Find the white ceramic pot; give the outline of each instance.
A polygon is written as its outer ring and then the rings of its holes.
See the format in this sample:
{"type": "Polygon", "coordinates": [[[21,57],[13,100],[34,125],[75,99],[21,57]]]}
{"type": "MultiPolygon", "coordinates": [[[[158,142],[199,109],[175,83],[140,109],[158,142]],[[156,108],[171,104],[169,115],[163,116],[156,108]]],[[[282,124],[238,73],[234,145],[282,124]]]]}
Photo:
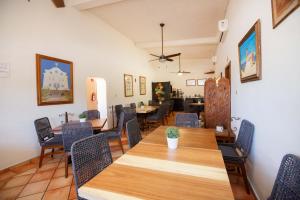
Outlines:
{"type": "Polygon", "coordinates": [[[86,118],[80,118],[80,120],[79,118],[80,122],[86,122],[86,118]]]}
{"type": "Polygon", "coordinates": [[[171,149],[176,149],[178,145],[178,138],[169,138],[167,137],[168,148],[171,149]]]}

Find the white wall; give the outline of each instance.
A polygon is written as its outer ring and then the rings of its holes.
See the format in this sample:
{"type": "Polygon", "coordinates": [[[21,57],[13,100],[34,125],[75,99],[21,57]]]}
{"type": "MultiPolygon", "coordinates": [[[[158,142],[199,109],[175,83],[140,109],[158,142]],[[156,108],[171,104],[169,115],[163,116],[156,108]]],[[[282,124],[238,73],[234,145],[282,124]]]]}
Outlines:
{"type": "Polygon", "coordinates": [[[186,86],[186,80],[189,79],[199,79],[208,78],[213,76],[215,75],[208,75],[204,74],[204,73],[213,69],[214,69],[214,67],[210,59],[181,59],[181,69],[185,71],[192,72],[189,74],[184,74],[181,76],[179,76],[175,73],[169,73],[172,72],[177,72],[178,70],[178,61],[175,57],[173,62],[168,62],[161,64],[157,62],[152,64],[154,65],[155,71],[155,80],[158,81],[170,81],[173,88],[180,89],[184,92],[184,96],[194,96],[195,94],[204,96],[204,86],[186,86]]]}
{"type": "Polygon", "coordinates": [[[153,71],[148,62],[148,54],[136,48],[132,42],[99,19],[87,13],[82,13],[70,7],[56,9],[52,2],[47,0],[37,1],[0,0],[0,62],[9,62],[11,66],[11,74],[9,78],[0,78],[0,108],[1,112],[0,121],[0,169],[22,162],[38,155],[39,151],[39,146],[33,123],[34,119],[46,116],[57,125],[59,120],[58,115],[66,111],[72,112],[76,115],[86,109],[86,77],[102,77],[107,80],[108,90],[108,105],[114,105],[118,103],[125,103],[136,102],[140,100],[146,101],[151,98],[151,80],[153,80],[153,71]],[[37,107],[36,92],[36,72],[35,53],[43,54],[67,60],[73,61],[74,67],[74,104],[47,106],[37,107]],[[135,90],[134,97],[124,97],[123,78],[124,73],[133,74],[136,79],[140,75],[147,76],[147,95],[140,96],[138,92],[138,80],[134,85],[135,90]]]}
{"type": "Polygon", "coordinates": [[[298,9],[287,18],[275,29],[272,28],[271,0],[255,0],[251,1],[241,0],[231,0],[227,10],[227,17],[229,20],[229,30],[225,37],[223,43],[219,45],[217,52],[218,61],[217,64],[217,72],[224,71],[227,61],[227,56],[231,60],[232,72],[232,116],[238,116],[252,121],[255,125],[255,134],[251,153],[247,163],[247,169],[248,175],[257,193],[261,199],[266,199],[270,194],[282,157],[289,152],[300,156],[300,133],[299,129],[300,115],[300,85],[299,81],[300,73],[299,53],[300,41],[300,9],[298,9]],[[262,80],[258,81],[241,84],[239,76],[238,51],[238,43],[247,32],[257,19],[261,19],[262,72],[262,80]]]}

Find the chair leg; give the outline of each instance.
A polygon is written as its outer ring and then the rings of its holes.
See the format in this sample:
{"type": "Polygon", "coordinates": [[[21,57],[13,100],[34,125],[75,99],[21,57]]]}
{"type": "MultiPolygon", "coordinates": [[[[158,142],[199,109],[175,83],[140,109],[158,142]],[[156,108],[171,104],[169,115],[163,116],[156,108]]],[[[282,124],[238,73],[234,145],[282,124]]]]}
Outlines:
{"type": "Polygon", "coordinates": [[[121,139],[121,138],[122,137],[118,138],[118,142],[121,148],[123,155],[125,153],[123,147],[121,139]]]}
{"type": "Polygon", "coordinates": [[[42,165],[42,163],[44,156],[44,150],[45,150],[43,146],[41,149],[41,152],[39,162],[39,169],[42,165]]]}
{"type": "Polygon", "coordinates": [[[241,164],[240,167],[242,174],[245,186],[245,188],[248,194],[250,194],[249,184],[248,181],[246,172],[244,164],[241,164]]]}
{"type": "Polygon", "coordinates": [[[52,148],[51,158],[53,158],[54,152],[54,150],[56,149],[52,148]]]}
{"type": "Polygon", "coordinates": [[[66,152],[64,158],[65,156],[65,178],[69,177],[68,176],[68,155],[66,152]]]}

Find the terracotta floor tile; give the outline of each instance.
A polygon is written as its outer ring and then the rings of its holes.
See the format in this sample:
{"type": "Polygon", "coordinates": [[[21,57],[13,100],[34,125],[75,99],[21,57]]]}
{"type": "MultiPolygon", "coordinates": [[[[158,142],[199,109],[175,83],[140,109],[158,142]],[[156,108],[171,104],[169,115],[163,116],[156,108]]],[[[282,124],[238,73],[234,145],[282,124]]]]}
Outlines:
{"type": "Polygon", "coordinates": [[[56,168],[57,167],[59,163],[57,162],[55,162],[56,163],[43,164],[41,168],[38,169],[38,172],[43,171],[51,170],[56,168]]]}
{"type": "Polygon", "coordinates": [[[6,184],[8,180],[4,180],[6,181],[0,181],[0,189],[6,184]]]}
{"type": "Polygon", "coordinates": [[[34,174],[37,170],[37,168],[34,168],[30,169],[24,172],[17,175],[15,176],[21,176],[30,174],[34,174]]]}
{"type": "Polygon", "coordinates": [[[68,178],[63,177],[65,176],[61,177],[52,179],[47,189],[48,190],[52,190],[58,188],[67,187],[65,186],[70,186],[72,182],[73,176],[71,175],[69,175],[68,178]]]}
{"type": "Polygon", "coordinates": [[[46,180],[50,180],[52,177],[54,173],[55,169],[50,169],[52,170],[42,171],[38,173],[35,173],[33,177],[31,178],[30,183],[41,181],[46,180]]]}
{"type": "Polygon", "coordinates": [[[23,186],[23,185],[27,184],[32,176],[32,174],[28,174],[30,175],[18,176],[17,176],[11,179],[4,185],[3,189],[19,186],[23,186]]]}
{"type": "Polygon", "coordinates": [[[43,181],[27,184],[19,196],[20,197],[28,196],[28,195],[44,192],[46,189],[50,181],[51,180],[46,180],[44,181],[43,181]]]}
{"type": "Polygon", "coordinates": [[[70,190],[70,186],[66,187],[65,187],[52,190],[46,192],[43,198],[43,200],[67,200],[68,198],[69,192],[70,190]]]}
{"type": "Polygon", "coordinates": [[[0,174],[0,181],[6,180],[16,175],[16,173],[11,171],[10,171],[0,174]]]}
{"type": "Polygon", "coordinates": [[[31,169],[33,169],[37,167],[37,165],[33,163],[27,163],[29,164],[25,164],[21,166],[16,167],[12,167],[10,170],[18,174],[20,174],[31,169]]]}
{"type": "Polygon", "coordinates": [[[44,193],[42,192],[43,193],[39,193],[23,197],[19,198],[16,199],[18,200],[41,200],[43,197],[44,193]]]}
{"type": "MultiPolygon", "coordinates": [[[[65,168],[64,167],[62,168],[57,168],[54,174],[53,178],[62,177],[60,176],[65,176],[65,168]]],[[[68,175],[72,175],[72,169],[70,166],[68,169],[68,175]]]]}
{"type": "Polygon", "coordinates": [[[75,185],[72,185],[71,188],[69,196],[69,200],[72,200],[77,198],[77,193],[76,192],[75,185]]]}
{"type": "Polygon", "coordinates": [[[61,160],[61,158],[52,158],[50,157],[45,159],[44,158],[43,163],[45,163],[46,164],[60,162],[61,160]]]}
{"type": "Polygon", "coordinates": [[[18,186],[20,187],[15,187],[3,190],[0,190],[0,200],[9,200],[16,199],[18,195],[22,190],[25,187],[23,186],[18,186]]]}
{"type": "Polygon", "coordinates": [[[64,168],[65,166],[64,159],[62,159],[59,164],[58,167],[59,168],[64,168]]]}

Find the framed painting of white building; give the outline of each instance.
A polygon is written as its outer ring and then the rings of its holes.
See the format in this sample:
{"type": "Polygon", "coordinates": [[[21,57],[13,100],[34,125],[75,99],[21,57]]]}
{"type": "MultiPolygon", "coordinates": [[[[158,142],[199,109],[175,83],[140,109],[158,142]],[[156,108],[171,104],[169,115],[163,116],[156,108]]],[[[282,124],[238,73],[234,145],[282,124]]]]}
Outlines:
{"type": "Polygon", "coordinates": [[[43,55],[36,54],[36,63],[37,85],[37,101],[39,106],[47,105],[64,104],[68,104],[73,103],[73,63],[69,61],[64,60],[43,55]]]}

